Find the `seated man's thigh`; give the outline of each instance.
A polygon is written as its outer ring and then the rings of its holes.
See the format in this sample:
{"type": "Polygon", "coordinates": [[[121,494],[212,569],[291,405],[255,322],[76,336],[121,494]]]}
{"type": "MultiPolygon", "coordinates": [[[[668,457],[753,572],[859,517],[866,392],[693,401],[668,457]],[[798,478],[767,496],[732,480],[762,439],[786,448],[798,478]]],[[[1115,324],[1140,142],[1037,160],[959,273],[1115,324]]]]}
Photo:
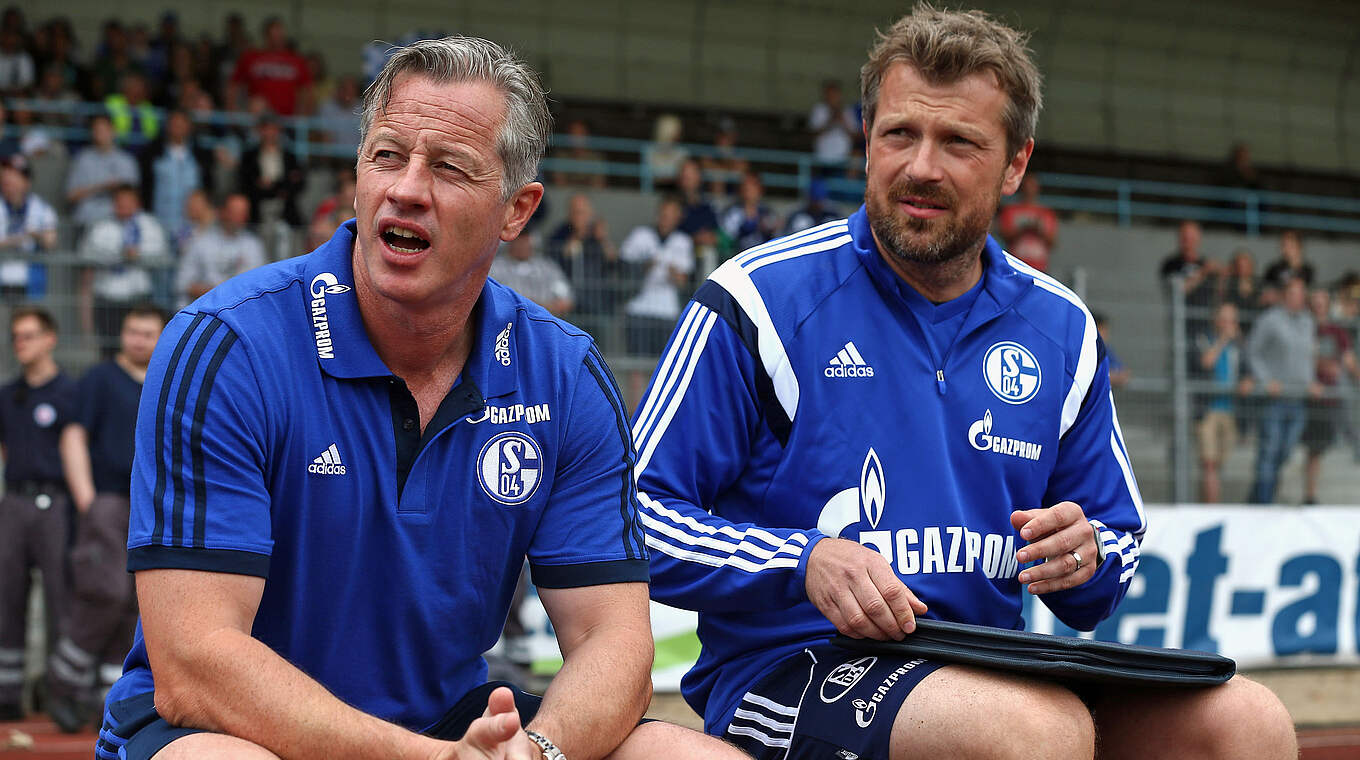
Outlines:
{"type": "Polygon", "coordinates": [[[1047,758],[1088,760],[1094,756],[1095,734],[1092,718],[1085,704],[1072,691],[1051,683],[1000,672],[955,665],[941,668],[928,676],[907,696],[893,726],[891,759],[922,758],[1047,758]]]}
{"type": "Polygon", "coordinates": [[[615,751],[608,756],[608,760],[653,760],[660,757],[669,760],[749,760],[749,756],[719,738],[673,724],[657,721],[648,721],[638,725],[615,751]]]}
{"type": "Polygon", "coordinates": [[[179,738],[167,745],[153,756],[155,760],[279,760],[275,754],[251,742],[228,735],[211,733],[194,733],[179,738]]]}

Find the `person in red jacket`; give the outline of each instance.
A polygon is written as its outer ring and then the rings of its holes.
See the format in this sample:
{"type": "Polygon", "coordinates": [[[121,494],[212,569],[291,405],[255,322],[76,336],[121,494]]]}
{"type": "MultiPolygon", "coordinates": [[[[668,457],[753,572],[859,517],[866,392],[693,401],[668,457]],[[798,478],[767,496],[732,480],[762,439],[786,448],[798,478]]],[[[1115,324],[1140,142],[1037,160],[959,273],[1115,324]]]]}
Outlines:
{"type": "Polygon", "coordinates": [[[230,108],[235,110],[241,107],[246,99],[257,95],[265,99],[274,113],[283,116],[291,116],[303,109],[312,80],[305,58],[291,49],[283,21],[277,17],[272,17],[263,24],[265,47],[249,49],[238,58],[231,79],[228,94],[230,108]]]}

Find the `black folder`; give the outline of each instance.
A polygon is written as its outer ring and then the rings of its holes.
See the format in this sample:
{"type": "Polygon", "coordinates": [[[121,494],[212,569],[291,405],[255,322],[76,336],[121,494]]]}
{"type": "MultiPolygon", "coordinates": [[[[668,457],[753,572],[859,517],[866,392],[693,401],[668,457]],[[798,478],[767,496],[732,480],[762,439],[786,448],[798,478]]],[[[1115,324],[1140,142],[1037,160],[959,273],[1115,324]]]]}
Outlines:
{"type": "Polygon", "coordinates": [[[1148,647],[918,618],[916,630],[901,641],[881,641],[836,635],[830,640],[840,647],[872,654],[919,658],[1022,673],[1058,681],[1155,686],[1206,686],[1224,683],[1234,675],[1237,666],[1232,659],[1206,652],[1148,647]]]}

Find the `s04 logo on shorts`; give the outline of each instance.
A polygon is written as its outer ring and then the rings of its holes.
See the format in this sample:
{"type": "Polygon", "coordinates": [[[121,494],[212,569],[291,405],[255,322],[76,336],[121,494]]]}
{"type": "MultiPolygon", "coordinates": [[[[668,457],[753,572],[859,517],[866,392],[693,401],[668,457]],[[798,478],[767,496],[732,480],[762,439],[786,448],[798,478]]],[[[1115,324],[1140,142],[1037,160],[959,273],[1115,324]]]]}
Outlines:
{"type": "Polygon", "coordinates": [[[824,680],[820,688],[820,697],[823,702],[828,704],[836,702],[847,694],[862,678],[877,661],[877,657],[864,657],[838,665],[824,680]]]}
{"type": "Polygon", "coordinates": [[[524,433],[513,431],[499,434],[486,443],[478,456],[477,473],[481,487],[491,498],[505,505],[517,505],[525,502],[534,494],[542,478],[542,454],[536,442],[524,433]]]}

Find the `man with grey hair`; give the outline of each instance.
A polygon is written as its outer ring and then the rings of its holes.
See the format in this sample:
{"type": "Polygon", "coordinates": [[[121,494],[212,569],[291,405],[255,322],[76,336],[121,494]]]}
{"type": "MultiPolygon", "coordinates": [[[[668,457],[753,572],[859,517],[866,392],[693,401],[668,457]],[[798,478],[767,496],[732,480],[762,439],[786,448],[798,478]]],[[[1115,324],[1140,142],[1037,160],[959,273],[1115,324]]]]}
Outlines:
{"type": "Polygon", "coordinates": [[[1006,254],[987,234],[1001,195],[1016,192],[1028,166],[1040,102],[1040,79],[1021,34],[978,12],[941,11],[922,4],[882,34],[861,73],[867,160],[865,206],[855,214],[749,250],[719,267],[689,303],[634,418],[640,515],[648,533],[654,599],[699,612],[700,659],[681,684],[687,701],[705,716],[706,728],[764,760],[827,758],[1206,758],[1286,758],[1296,753],[1289,715],[1267,689],[1239,678],[1217,688],[1192,691],[1093,687],[1079,694],[1052,681],[904,655],[885,646],[866,653],[827,643],[830,634],[896,642],[915,630],[918,617],[1011,629],[1023,628],[1023,596],[1032,594],[1071,627],[1089,631],[1115,610],[1136,572],[1145,517],[1115,417],[1106,356],[1090,312],[1066,287],[1006,254]]]}
{"type": "Polygon", "coordinates": [[[543,93],[532,72],[505,50],[483,39],[424,40],[397,51],[366,96],[354,219],[311,254],[254,270],[226,282],[186,307],[168,324],[147,374],[138,421],[128,546],[143,617],[124,674],[108,696],[97,755],[102,758],[545,758],[740,757],[735,749],[702,734],[663,723],[637,724],[649,701],[652,658],[645,547],[637,520],[631,449],[620,394],[590,337],[486,277],[499,243],[518,237],[544,193],[533,179],[551,125],[543,93]],[[564,664],[542,699],[486,680],[483,653],[496,642],[525,556],[562,650],[564,664]]]}

